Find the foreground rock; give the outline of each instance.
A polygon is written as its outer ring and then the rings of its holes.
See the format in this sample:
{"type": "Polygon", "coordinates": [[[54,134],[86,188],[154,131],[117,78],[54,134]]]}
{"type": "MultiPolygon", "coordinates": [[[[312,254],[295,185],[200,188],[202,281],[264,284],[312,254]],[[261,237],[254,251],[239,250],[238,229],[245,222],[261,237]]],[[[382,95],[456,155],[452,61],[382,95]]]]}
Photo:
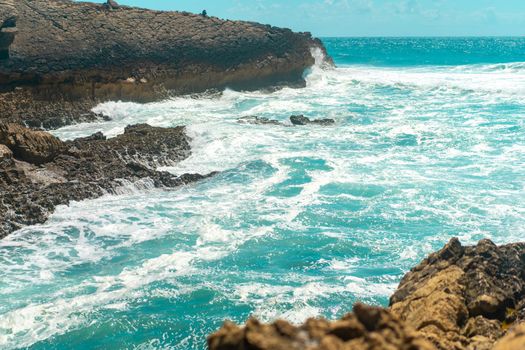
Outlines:
{"type": "Polygon", "coordinates": [[[30,126],[52,128],[77,121],[91,121],[97,117],[89,111],[98,101],[115,100],[146,102],[161,99],[173,94],[192,93],[214,88],[252,89],[278,85],[304,86],[303,70],[315,63],[310,50],[314,48],[324,51],[323,44],[308,33],[294,33],[289,30],[248,22],[222,20],[217,18],[186,13],[153,11],[144,9],[60,0],[2,0],[0,4],[0,106],[0,118],[10,121],[23,122],[30,126]]]}
{"type": "Polygon", "coordinates": [[[404,277],[393,296],[388,309],[366,307],[358,304],[354,308],[354,312],[337,321],[309,320],[304,325],[296,327],[280,320],[271,325],[262,325],[251,319],[244,328],[228,323],[208,339],[210,350],[257,349],[261,350],[284,349],[338,350],[343,349],[392,350],[396,349],[473,350],[511,350],[525,349],[525,286],[525,244],[521,243],[498,247],[488,240],[483,240],[475,247],[463,247],[457,239],[453,239],[440,251],[431,255],[404,277]]]}
{"type": "Polygon", "coordinates": [[[46,132],[32,130],[13,124],[0,123],[0,238],[24,226],[45,222],[56,206],[80,200],[98,197],[106,193],[117,193],[122,188],[136,183],[143,187],[174,187],[203,179],[202,175],[190,174],[177,177],[169,173],[155,170],[158,165],[172,165],[188,157],[190,153],[189,140],[184,131],[184,127],[170,128],[157,128],[146,125],[127,126],[124,134],[108,140],[100,133],[84,138],[64,143],[46,132]]]}

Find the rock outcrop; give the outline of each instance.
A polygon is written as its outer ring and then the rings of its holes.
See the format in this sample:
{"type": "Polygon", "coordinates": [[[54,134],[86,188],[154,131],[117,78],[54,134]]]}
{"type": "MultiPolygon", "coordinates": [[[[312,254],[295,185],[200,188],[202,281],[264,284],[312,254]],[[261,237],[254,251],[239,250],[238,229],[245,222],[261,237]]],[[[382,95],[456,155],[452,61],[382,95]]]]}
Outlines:
{"type": "Polygon", "coordinates": [[[214,88],[220,89],[226,87],[249,89],[275,85],[303,85],[303,70],[315,63],[310,51],[314,47],[324,49],[322,43],[307,33],[294,33],[290,30],[248,22],[222,20],[217,18],[186,13],[153,11],[144,9],[60,0],[0,0],[0,93],[0,118],[33,126],[56,127],[79,120],[88,121],[97,117],[88,113],[95,103],[106,100],[123,100],[146,102],[164,98],[172,94],[194,93],[214,88]]]}
{"type": "Polygon", "coordinates": [[[301,126],[313,124],[327,126],[327,125],[331,125],[335,123],[335,120],[326,118],[327,119],[320,119],[312,120],[307,117],[303,115],[293,115],[289,117],[292,124],[292,125],[301,126]]]}
{"type": "Polygon", "coordinates": [[[296,327],[285,321],[278,321],[270,325],[264,325],[254,319],[249,320],[245,327],[240,327],[230,322],[226,322],[220,330],[208,338],[209,350],[235,350],[239,349],[248,350],[301,350],[305,349],[334,350],[387,350],[391,349],[408,350],[435,350],[432,344],[403,323],[388,310],[356,304],[353,313],[347,315],[338,321],[332,322],[322,319],[310,319],[302,326],[296,327]]]}
{"type": "Polygon", "coordinates": [[[432,254],[403,278],[396,292],[391,296],[389,309],[372,308],[357,304],[352,313],[337,321],[331,322],[321,319],[308,321],[298,328],[280,320],[270,325],[263,325],[254,320],[249,320],[245,327],[239,327],[228,322],[216,333],[208,338],[210,350],[287,349],[332,350],[352,349],[383,350],[389,349],[478,350],[514,350],[525,349],[525,293],[525,243],[512,244],[498,247],[489,240],[483,240],[473,247],[463,247],[457,239],[452,239],[441,251],[432,254]]]}
{"type": "Polygon", "coordinates": [[[100,132],[89,137],[67,142],[62,142],[46,132],[31,130],[17,125],[0,123],[0,238],[26,225],[43,223],[52,212],[57,205],[68,204],[72,199],[76,201],[98,197],[105,193],[115,193],[124,186],[135,183],[140,183],[147,187],[175,187],[205,178],[205,176],[190,174],[177,177],[169,173],[155,170],[158,165],[172,165],[190,155],[189,140],[184,131],[184,127],[168,128],[157,128],[146,125],[128,126],[123,134],[108,140],[100,132]]]}
{"type": "Polygon", "coordinates": [[[391,310],[410,325],[432,340],[438,349],[490,349],[496,340],[504,334],[503,330],[515,322],[522,311],[522,302],[525,298],[525,244],[521,243],[498,247],[489,240],[481,240],[476,247],[463,247],[457,239],[453,239],[440,251],[431,255],[403,278],[398,289],[391,298],[391,310]]]}
{"type": "Polygon", "coordinates": [[[275,125],[287,127],[294,126],[319,125],[317,126],[329,126],[335,124],[335,120],[326,118],[327,119],[316,119],[312,120],[307,117],[303,115],[293,115],[289,117],[290,124],[283,123],[277,120],[271,119],[265,117],[253,116],[247,116],[239,118],[238,122],[243,124],[266,125],[275,125]]]}
{"type": "Polygon", "coordinates": [[[30,163],[39,165],[50,161],[63,151],[64,145],[61,141],[47,132],[31,130],[16,124],[7,123],[0,123],[0,143],[8,147],[16,158],[26,161],[30,163]]]}

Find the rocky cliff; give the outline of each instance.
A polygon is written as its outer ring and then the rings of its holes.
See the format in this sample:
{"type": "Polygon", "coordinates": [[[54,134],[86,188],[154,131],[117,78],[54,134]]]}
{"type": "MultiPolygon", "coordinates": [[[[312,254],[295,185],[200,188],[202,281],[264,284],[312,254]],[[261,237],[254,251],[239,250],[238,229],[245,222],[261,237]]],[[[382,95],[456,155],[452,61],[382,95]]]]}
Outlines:
{"type": "Polygon", "coordinates": [[[340,320],[331,322],[323,319],[313,319],[300,326],[294,326],[284,321],[266,325],[252,319],[242,328],[227,321],[222,328],[208,339],[210,350],[294,350],[366,350],[516,350],[525,349],[525,243],[519,243],[499,247],[488,240],[483,240],[473,247],[463,247],[457,239],[452,239],[442,250],[431,255],[404,277],[386,309],[357,304],[352,312],[340,320]]]}
{"type": "Polygon", "coordinates": [[[207,89],[229,87],[243,89],[251,89],[283,84],[292,85],[303,85],[302,71],[314,63],[310,50],[314,47],[324,49],[320,41],[313,39],[309,33],[294,33],[289,30],[254,23],[224,20],[213,17],[175,12],[163,12],[122,6],[113,9],[101,4],[73,2],[69,0],[0,0],[0,93],[0,118],[12,121],[23,121],[32,126],[56,127],[79,120],[91,120],[97,117],[88,112],[96,102],[106,100],[126,100],[145,102],[176,94],[199,92],[207,89]]]}

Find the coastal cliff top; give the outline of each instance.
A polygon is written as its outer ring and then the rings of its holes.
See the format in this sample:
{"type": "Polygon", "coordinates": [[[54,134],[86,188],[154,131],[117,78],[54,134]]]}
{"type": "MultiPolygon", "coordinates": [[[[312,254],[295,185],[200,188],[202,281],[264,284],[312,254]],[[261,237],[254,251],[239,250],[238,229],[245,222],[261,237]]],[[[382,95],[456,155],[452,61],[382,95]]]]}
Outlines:
{"type": "Polygon", "coordinates": [[[220,68],[228,68],[253,58],[270,55],[284,56],[299,49],[304,50],[315,43],[309,33],[294,33],[290,30],[249,22],[225,20],[182,12],[168,12],[121,6],[114,10],[104,5],[85,2],[73,2],[69,0],[22,0],[0,2],[0,13],[4,36],[14,33],[14,39],[8,48],[8,58],[0,61],[0,71],[14,70],[26,73],[30,71],[41,73],[83,68],[134,65],[138,62],[177,65],[191,63],[211,63],[220,68]]]}

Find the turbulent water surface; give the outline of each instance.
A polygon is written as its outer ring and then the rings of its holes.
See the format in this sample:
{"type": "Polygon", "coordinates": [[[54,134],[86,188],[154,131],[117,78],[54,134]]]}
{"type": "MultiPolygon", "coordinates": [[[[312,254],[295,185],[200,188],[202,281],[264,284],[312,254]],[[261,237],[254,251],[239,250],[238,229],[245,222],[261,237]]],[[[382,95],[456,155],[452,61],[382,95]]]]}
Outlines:
{"type": "Polygon", "coordinates": [[[174,173],[220,171],[219,175],[200,183],[175,190],[153,190],[147,181],[121,189],[122,194],[60,207],[47,224],[23,229],[0,242],[0,349],[205,349],[205,337],[227,318],[243,323],[251,314],[268,321],[281,317],[297,323],[311,316],[337,317],[349,310],[356,299],[384,306],[405,271],[455,235],[467,244],[488,236],[498,243],[523,240],[525,233],[525,39],[328,39],[324,40],[339,68],[324,70],[317,66],[307,73],[307,88],[265,92],[237,92],[228,90],[220,95],[182,97],[145,105],[109,101],[95,109],[110,115],[113,121],[67,127],[55,133],[64,140],[101,131],[111,136],[120,133],[127,124],[146,123],[158,126],[186,125],[193,140],[193,156],[168,170],[174,173]],[[334,118],[336,125],[296,127],[242,124],[237,119],[251,114],[287,122],[290,114],[304,114],[311,118],[334,118]]]}

